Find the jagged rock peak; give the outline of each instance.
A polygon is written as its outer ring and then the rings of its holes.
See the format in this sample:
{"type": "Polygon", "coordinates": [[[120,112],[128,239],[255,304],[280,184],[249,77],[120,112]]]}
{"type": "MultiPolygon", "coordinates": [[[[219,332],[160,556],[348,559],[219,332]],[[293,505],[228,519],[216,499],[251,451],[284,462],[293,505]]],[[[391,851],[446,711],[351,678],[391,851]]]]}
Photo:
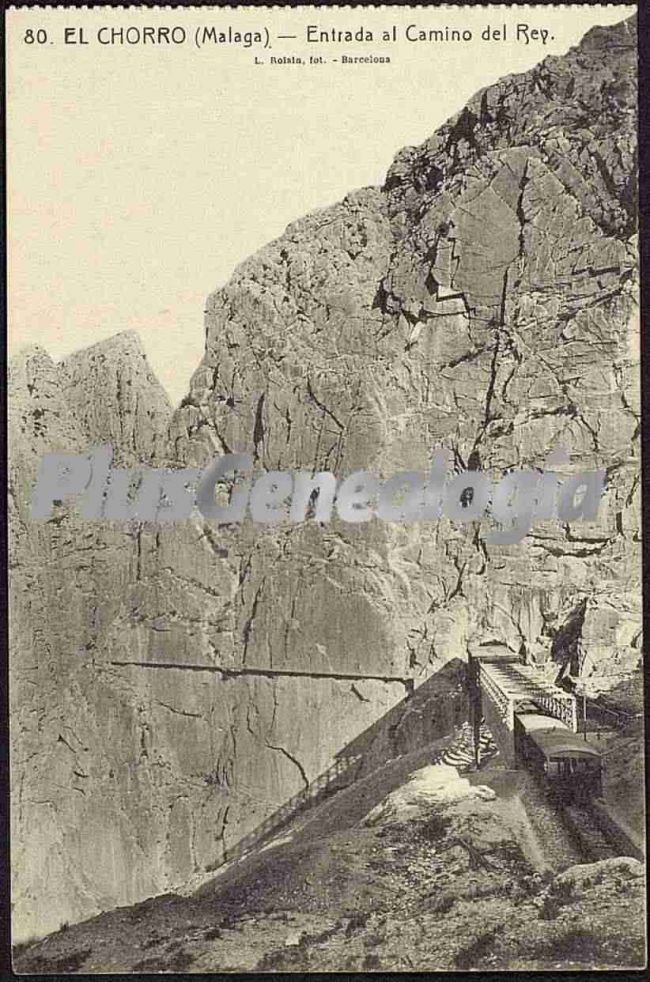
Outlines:
{"type": "Polygon", "coordinates": [[[9,357],[8,364],[8,373],[10,377],[20,373],[29,364],[34,360],[38,361],[46,359],[53,364],[53,361],[46,349],[36,343],[22,346],[14,354],[9,357]]]}
{"type": "Polygon", "coordinates": [[[137,332],[125,331],[68,355],[59,362],[57,366],[62,390],[66,400],[91,443],[108,442],[113,444],[117,457],[127,462],[154,459],[161,435],[166,429],[171,409],[169,397],[152,371],[137,332]]]}
{"type": "Polygon", "coordinates": [[[44,452],[57,450],[74,452],[80,449],[85,436],[63,397],[60,374],[57,366],[47,351],[37,345],[30,345],[21,349],[8,360],[8,394],[11,410],[9,421],[9,433],[12,467],[18,467],[18,461],[31,460],[30,470],[35,466],[34,459],[44,452]]]}
{"type": "Polygon", "coordinates": [[[622,46],[633,52],[636,58],[637,42],[637,15],[636,14],[616,24],[608,26],[596,25],[587,32],[580,43],[572,50],[581,49],[585,51],[609,51],[616,47],[622,46]]]}
{"type": "Polygon", "coordinates": [[[65,356],[59,361],[63,364],[70,363],[83,358],[116,355],[122,353],[147,359],[144,350],[138,331],[129,329],[104,338],[93,344],[79,349],[69,355],[65,356]]]}
{"type": "Polygon", "coordinates": [[[536,156],[553,171],[561,163],[561,179],[605,233],[626,238],[635,231],[637,210],[636,175],[629,161],[636,155],[636,95],[637,89],[636,16],[610,27],[595,27],[586,34],[581,43],[562,56],[549,56],[527,73],[507,76],[477,93],[464,108],[418,147],[406,147],[395,156],[383,189],[390,193],[392,214],[421,210],[424,198],[455,190],[488,153],[520,148],[536,156]]]}
{"type": "Polygon", "coordinates": [[[150,462],[156,459],[161,436],[166,430],[171,408],[169,397],[151,369],[137,332],[125,331],[81,349],[55,362],[46,350],[38,345],[25,346],[10,358],[8,368],[10,397],[12,404],[12,439],[15,455],[33,457],[49,450],[85,450],[89,445],[110,442],[114,447],[116,463],[150,462]]]}

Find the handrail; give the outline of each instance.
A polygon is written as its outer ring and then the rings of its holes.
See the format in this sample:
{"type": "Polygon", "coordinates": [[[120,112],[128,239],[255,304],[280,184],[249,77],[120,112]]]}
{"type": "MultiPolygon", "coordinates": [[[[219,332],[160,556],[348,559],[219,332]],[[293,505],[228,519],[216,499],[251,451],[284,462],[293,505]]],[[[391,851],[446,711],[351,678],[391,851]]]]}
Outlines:
{"type": "Polygon", "coordinates": [[[348,771],[361,760],[362,755],[358,754],[345,757],[340,757],[325,771],[320,774],[304,788],[286,801],[277,809],[263,820],[252,830],[237,841],[232,848],[224,850],[223,863],[239,858],[246,850],[262,841],[271,832],[278,828],[305,807],[313,807],[320,793],[325,789],[333,784],[336,779],[348,771]]]}
{"type": "Polygon", "coordinates": [[[509,663],[483,663],[479,661],[478,683],[495,705],[501,717],[511,730],[514,726],[514,706],[516,701],[526,697],[534,699],[551,717],[562,720],[574,733],[578,730],[577,701],[574,695],[565,692],[542,678],[537,678],[535,672],[528,666],[517,666],[513,669],[509,669],[509,663]],[[509,683],[514,687],[514,691],[504,691],[499,684],[499,672],[503,675],[503,684],[509,683]]]}

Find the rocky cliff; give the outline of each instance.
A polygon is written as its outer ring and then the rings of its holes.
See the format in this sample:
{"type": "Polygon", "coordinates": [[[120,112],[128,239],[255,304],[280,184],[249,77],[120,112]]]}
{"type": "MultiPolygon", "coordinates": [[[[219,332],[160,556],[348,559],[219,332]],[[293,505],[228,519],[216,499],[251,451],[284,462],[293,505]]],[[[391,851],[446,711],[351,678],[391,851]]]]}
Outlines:
{"type": "Polygon", "coordinates": [[[38,347],[19,354],[10,365],[10,503],[11,527],[10,665],[12,810],[12,857],[14,929],[17,936],[47,932],[67,920],[78,920],[89,911],[114,905],[116,898],[140,898],[143,889],[157,891],[162,885],[149,854],[139,846],[139,838],[147,839],[150,821],[136,795],[127,798],[135,762],[144,750],[147,718],[136,696],[96,667],[97,643],[116,615],[138,565],[138,532],[123,526],[105,527],[82,522],[71,508],[57,507],[48,523],[33,523],[29,511],[31,490],[42,454],[58,451],[83,453],[99,442],[113,442],[116,461],[130,464],[151,457],[157,435],[164,433],[171,410],[166,394],[152,376],[136,335],[122,334],[56,364],[38,347]]]}
{"type": "MultiPolygon", "coordinates": [[[[229,284],[208,301],[206,354],[170,427],[178,458],[198,463],[228,449],[253,453],[261,469],[315,468],[346,474],[360,467],[382,475],[426,467],[436,444],[452,449],[458,465],[501,471],[513,465],[541,466],[550,451],[566,449],[570,469],[607,468],[607,490],[598,523],[568,529],[552,522],[536,526],[523,548],[486,548],[474,528],[457,529],[447,524],[315,528],[255,534],[250,544],[224,534],[234,575],[246,574],[232,610],[233,657],[261,664],[351,668],[421,676],[474,642],[497,638],[535,660],[545,660],[555,634],[586,600],[579,644],[581,668],[607,675],[629,669],[638,659],[638,554],[638,385],[635,275],[635,37],[631,22],[591,31],[578,49],[484,91],[425,144],[399,153],[382,188],[353,193],[340,204],[295,223],[283,235],[239,267],[229,284]]],[[[219,647],[219,657],[230,656],[230,644],[219,647]]]]}
{"type": "Polygon", "coordinates": [[[338,205],[303,218],[237,269],[229,283],[208,299],[205,355],[174,414],[130,338],[123,336],[55,364],[37,351],[17,362],[12,400],[14,528],[12,602],[14,903],[18,937],[53,930],[61,923],[173,888],[212,869],[236,840],[330,765],[334,756],[368,733],[387,758],[405,750],[405,732],[418,742],[450,730],[462,698],[445,669],[481,644],[498,642],[555,671],[563,664],[596,692],[612,688],[633,673],[640,656],[638,381],[636,270],[636,37],[632,22],[590,31],[578,48],[485,90],[425,144],[399,152],[382,187],[354,192],[338,205]],[[174,528],[83,524],[63,508],[40,530],[29,523],[27,509],[38,457],[53,449],[83,449],[110,441],[119,457],[198,467],[222,452],[251,453],[259,470],[368,470],[379,476],[427,468],[437,444],[452,450],[457,470],[476,467],[499,475],[514,465],[541,467],[550,451],[567,450],[566,473],[605,467],[608,480],[598,519],[591,523],[538,522],[519,545],[487,545],[482,527],[441,522],[215,526],[196,518],[174,528]],[[406,693],[427,682],[417,727],[406,693]]]}

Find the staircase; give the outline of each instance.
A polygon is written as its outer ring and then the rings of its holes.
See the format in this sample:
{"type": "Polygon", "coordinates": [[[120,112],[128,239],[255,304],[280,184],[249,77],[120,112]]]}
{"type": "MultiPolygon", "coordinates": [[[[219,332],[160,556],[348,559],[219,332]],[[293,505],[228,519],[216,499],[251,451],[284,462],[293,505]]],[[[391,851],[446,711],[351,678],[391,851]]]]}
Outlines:
{"type": "MultiPolygon", "coordinates": [[[[257,827],[242,838],[230,849],[226,850],[223,862],[230,862],[238,859],[279,831],[300,814],[318,805],[323,799],[349,785],[355,780],[362,758],[361,754],[338,757],[334,764],[260,823],[257,827]]],[[[461,773],[474,765],[474,748],[472,726],[465,722],[453,742],[432,759],[432,764],[445,764],[456,767],[461,773]]],[[[481,763],[493,758],[499,750],[482,720],[479,741],[481,763]]]]}
{"type": "Polygon", "coordinates": [[[239,858],[264,840],[273,832],[277,832],[300,813],[315,806],[324,798],[353,782],[362,754],[339,757],[329,768],[260,823],[256,828],[239,840],[232,848],[225,851],[224,862],[229,862],[239,858]]]}
{"type": "MultiPolygon", "coordinates": [[[[464,723],[457,738],[434,759],[433,763],[441,763],[456,767],[460,772],[465,771],[474,766],[474,741],[472,729],[470,723],[464,723]]],[[[481,765],[494,757],[499,752],[498,748],[483,720],[481,720],[479,736],[479,758],[481,765]]]]}

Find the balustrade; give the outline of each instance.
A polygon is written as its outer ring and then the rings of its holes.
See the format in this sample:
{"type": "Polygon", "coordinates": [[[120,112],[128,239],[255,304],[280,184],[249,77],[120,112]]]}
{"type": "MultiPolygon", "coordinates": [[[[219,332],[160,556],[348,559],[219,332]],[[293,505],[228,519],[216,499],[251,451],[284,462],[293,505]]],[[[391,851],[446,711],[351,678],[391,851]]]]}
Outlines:
{"type": "Polygon", "coordinates": [[[510,729],[514,727],[514,703],[524,698],[532,699],[538,704],[541,710],[556,719],[560,720],[574,732],[577,732],[577,703],[574,695],[564,692],[541,677],[537,679],[529,666],[504,664],[493,670],[486,664],[479,663],[478,680],[481,688],[492,702],[510,729]]]}

